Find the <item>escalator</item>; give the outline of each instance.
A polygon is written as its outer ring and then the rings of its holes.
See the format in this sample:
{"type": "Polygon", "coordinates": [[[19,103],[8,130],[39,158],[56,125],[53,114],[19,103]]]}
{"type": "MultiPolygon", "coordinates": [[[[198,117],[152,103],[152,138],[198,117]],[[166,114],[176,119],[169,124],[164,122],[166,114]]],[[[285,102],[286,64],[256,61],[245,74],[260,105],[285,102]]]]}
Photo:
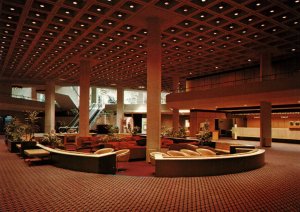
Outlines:
{"type": "MultiPolygon", "coordinates": [[[[89,126],[91,127],[95,122],[97,118],[103,109],[104,107],[100,104],[94,103],[90,106],[89,115],[89,126]]],[[[77,113],[77,114],[67,126],[68,129],[77,129],[79,124],[79,113],[77,113]]]]}

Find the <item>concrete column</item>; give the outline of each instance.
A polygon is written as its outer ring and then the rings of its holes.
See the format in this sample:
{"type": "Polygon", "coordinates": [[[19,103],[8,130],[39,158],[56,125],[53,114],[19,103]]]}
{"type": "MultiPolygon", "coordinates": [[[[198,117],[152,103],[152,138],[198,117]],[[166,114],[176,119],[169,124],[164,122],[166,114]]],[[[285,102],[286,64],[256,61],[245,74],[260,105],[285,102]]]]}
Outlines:
{"type": "Polygon", "coordinates": [[[123,133],[123,127],[124,111],[124,89],[122,87],[118,87],[117,90],[117,112],[116,123],[117,121],[116,125],[118,126],[120,134],[121,133],[123,133]]]}
{"type": "Polygon", "coordinates": [[[91,103],[97,103],[97,88],[96,87],[92,87],[91,90],[91,103]]]}
{"type": "Polygon", "coordinates": [[[186,92],[192,91],[191,90],[191,80],[186,80],[186,84],[185,89],[186,87],[186,92]]]}
{"type": "Polygon", "coordinates": [[[31,89],[31,96],[32,100],[37,100],[37,94],[36,89],[37,88],[33,87],[31,89]]]}
{"type": "MultiPolygon", "coordinates": [[[[179,109],[177,108],[173,108],[173,130],[177,131],[179,128],[179,109]]],[[[173,77],[173,93],[178,93],[179,91],[179,77],[173,77]]]]}
{"type": "Polygon", "coordinates": [[[149,161],[149,153],[153,151],[160,151],[160,144],[161,122],[161,113],[160,109],[161,105],[161,65],[162,61],[161,50],[161,35],[160,22],[159,18],[153,17],[147,19],[148,38],[147,43],[147,156],[147,161],[149,161]]]}
{"type": "Polygon", "coordinates": [[[261,81],[266,80],[268,80],[272,78],[274,76],[270,76],[273,74],[272,68],[272,64],[271,55],[269,52],[262,52],[260,56],[260,79],[261,81]]]}
{"type": "Polygon", "coordinates": [[[0,95],[4,95],[5,96],[10,97],[12,93],[12,87],[11,83],[1,82],[0,83],[0,95]]]}
{"type": "Polygon", "coordinates": [[[90,81],[90,74],[91,66],[90,61],[86,60],[82,60],[81,62],[80,60],[80,91],[79,110],[79,136],[89,136],[89,101],[90,81]]]}
{"type": "Polygon", "coordinates": [[[198,133],[199,129],[199,128],[197,120],[198,120],[197,117],[197,112],[193,111],[191,111],[190,114],[190,136],[194,136],[198,133]]]}
{"type": "Polygon", "coordinates": [[[261,147],[271,147],[272,140],[271,129],[271,121],[272,107],[270,102],[261,102],[260,105],[260,143],[261,147]]]}
{"type": "Polygon", "coordinates": [[[45,130],[44,128],[45,133],[49,133],[51,130],[55,129],[55,84],[54,82],[50,82],[46,84],[45,95],[45,130]]]}
{"type": "Polygon", "coordinates": [[[177,109],[173,108],[172,119],[173,117],[173,130],[177,131],[178,129],[179,131],[179,109],[177,109]]]}

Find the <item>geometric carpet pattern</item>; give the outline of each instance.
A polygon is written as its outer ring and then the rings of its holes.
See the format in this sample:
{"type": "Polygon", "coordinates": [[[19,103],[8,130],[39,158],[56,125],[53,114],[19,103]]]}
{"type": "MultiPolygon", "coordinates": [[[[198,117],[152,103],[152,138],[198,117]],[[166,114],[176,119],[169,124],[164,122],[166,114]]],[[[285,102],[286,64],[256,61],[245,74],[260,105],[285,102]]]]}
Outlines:
{"type": "Polygon", "coordinates": [[[181,178],[167,178],[115,175],[107,175],[79,172],[58,168],[48,164],[28,166],[16,153],[9,153],[2,139],[0,139],[0,211],[103,211],[211,211],[300,211],[300,145],[273,143],[271,148],[266,149],[266,165],[259,169],[241,173],[216,176],[181,178]]]}

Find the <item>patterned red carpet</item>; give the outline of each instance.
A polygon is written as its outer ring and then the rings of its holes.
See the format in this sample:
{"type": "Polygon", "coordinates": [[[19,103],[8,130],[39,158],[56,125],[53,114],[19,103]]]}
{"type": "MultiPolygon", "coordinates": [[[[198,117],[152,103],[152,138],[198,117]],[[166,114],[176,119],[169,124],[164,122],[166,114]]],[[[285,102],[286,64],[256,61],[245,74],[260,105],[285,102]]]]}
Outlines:
{"type": "Polygon", "coordinates": [[[28,166],[17,154],[8,152],[3,140],[0,140],[0,211],[130,211],[300,211],[300,145],[282,144],[274,143],[272,148],[267,149],[266,158],[267,163],[263,168],[243,173],[229,175],[191,178],[164,178],[132,176],[115,175],[104,175],[78,172],[62,169],[49,165],[28,166]]]}

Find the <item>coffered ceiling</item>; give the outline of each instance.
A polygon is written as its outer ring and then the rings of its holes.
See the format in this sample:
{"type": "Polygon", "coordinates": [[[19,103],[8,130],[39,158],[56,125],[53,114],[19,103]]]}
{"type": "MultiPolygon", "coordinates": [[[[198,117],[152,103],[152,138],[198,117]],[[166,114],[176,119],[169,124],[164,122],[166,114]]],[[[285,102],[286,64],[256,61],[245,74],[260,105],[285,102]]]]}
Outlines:
{"type": "Polygon", "coordinates": [[[259,56],[261,52],[267,50],[271,52],[274,57],[281,57],[292,56],[300,52],[300,0],[294,0],[179,0],[40,0],[2,0],[0,4],[0,61],[0,79],[21,82],[43,83],[54,79],[61,84],[79,84],[79,60],[84,59],[92,60],[91,84],[98,86],[112,86],[119,85],[128,88],[138,88],[146,85],[147,35],[147,30],[141,21],[141,17],[152,14],[165,17],[161,35],[163,52],[162,79],[162,88],[167,91],[172,89],[172,78],[178,76],[182,82],[187,78],[205,75],[253,65],[259,63],[259,56]]]}

